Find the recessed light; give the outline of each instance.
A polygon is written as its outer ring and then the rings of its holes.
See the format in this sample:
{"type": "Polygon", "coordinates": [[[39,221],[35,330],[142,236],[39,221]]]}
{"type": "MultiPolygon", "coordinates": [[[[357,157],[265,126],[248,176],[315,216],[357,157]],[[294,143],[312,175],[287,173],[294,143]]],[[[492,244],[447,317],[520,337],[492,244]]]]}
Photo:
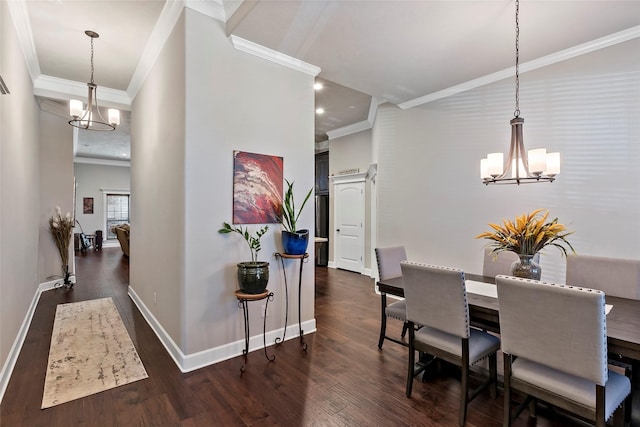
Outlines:
{"type": "Polygon", "coordinates": [[[320,107],[321,108],[317,108],[315,111],[317,115],[318,114],[320,115],[324,113],[325,111],[324,109],[320,107]]]}
{"type": "Polygon", "coordinates": [[[322,89],[323,88],[323,84],[319,82],[316,82],[314,85],[314,90],[316,90],[317,91],[322,89]]]}

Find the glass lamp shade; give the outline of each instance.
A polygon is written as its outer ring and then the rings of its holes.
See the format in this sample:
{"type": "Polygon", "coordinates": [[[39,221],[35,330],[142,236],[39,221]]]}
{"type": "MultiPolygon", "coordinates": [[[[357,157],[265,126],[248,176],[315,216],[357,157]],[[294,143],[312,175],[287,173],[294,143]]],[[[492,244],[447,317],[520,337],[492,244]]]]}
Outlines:
{"type": "Polygon", "coordinates": [[[481,179],[485,179],[490,178],[490,176],[488,172],[488,159],[486,158],[482,159],[481,160],[480,169],[481,175],[481,179]]]}
{"type": "Polygon", "coordinates": [[[502,175],[503,171],[503,153],[490,153],[487,157],[487,173],[492,177],[496,177],[502,175]]]}
{"type": "Polygon", "coordinates": [[[81,118],[84,113],[83,106],[83,102],[79,100],[70,100],[70,115],[75,118],[81,118]]]}
{"type": "Polygon", "coordinates": [[[119,110],[115,109],[109,109],[108,112],[108,120],[110,124],[115,125],[120,125],[120,117],[119,110]]]}
{"type": "Polygon", "coordinates": [[[545,148],[540,148],[538,149],[533,149],[528,151],[528,160],[529,172],[533,175],[539,175],[543,173],[547,168],[547,153],[545,148]]]}
{"type": "Polygon", "coordinates": [[[550,176],[554,176],[560,173],[560,152],[547,153],[546,171],[545,169],[544,174],[550,176]]]}

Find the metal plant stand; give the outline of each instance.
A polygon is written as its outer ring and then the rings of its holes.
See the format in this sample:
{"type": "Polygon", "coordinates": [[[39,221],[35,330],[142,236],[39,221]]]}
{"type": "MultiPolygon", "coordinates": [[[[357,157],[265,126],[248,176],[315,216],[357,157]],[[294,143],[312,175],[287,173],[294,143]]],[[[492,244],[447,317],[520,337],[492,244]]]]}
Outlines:
{"type": "Polygon", "coordinates": [[[285,286],[286,305],[285,306],[285,324],[282,338],[278,337],[275,341],[276,345],[278,345],[284,341],[286,333],[288,318],[288,305],[289,305],[287,277],[285,268],[284,259],[300,259],[299,269],[298,292],[299,336],[303,351],[307,351],[308,346],[303,337],[304,333],[301,323],[301,297],[302,275],[303,265],[310,255],[307,253],[300,255],[295,255],[279,253],[275,253],[276,258],[280,258],[283,270],[285,286]]]}
{"type": "Polygon", "coordinates": [[[243,310],[244,323],[245,341],[245,347],[243,350],[243,356],[244,358],[243,363],[240,369],[241,375],[245,370],[249,349],[249,340],[250,334],[249,327],[248,306],[248,302],[253,301],[266,300],[263,325],[263,344],[265,356],[269,362],[275,361],[275,355],[270,356],[267,354],[266,343],[266,318],[269,301],[273,301],[274,294],[267,289],[265,292],[258,294],[248,294],[244,293],[239,290],[235,291],[235,295],[238,300],[238,304],[243,310]]]}

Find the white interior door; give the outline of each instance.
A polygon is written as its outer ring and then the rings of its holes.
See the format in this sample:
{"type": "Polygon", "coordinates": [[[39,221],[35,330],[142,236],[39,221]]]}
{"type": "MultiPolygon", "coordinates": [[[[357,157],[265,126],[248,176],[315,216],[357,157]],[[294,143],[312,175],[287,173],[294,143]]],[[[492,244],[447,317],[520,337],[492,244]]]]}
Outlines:
{"type": "Polygon", "coordinates": [[[359,182],[353,182],[336,184],[334,188],[334,196],[336,208],[336,225],[335,234],[336,265],[338,268],[361,273],[364,267],[364,221],[365,217],[364,200],[364,195],[365,183],[361,181],[359,182]]]}

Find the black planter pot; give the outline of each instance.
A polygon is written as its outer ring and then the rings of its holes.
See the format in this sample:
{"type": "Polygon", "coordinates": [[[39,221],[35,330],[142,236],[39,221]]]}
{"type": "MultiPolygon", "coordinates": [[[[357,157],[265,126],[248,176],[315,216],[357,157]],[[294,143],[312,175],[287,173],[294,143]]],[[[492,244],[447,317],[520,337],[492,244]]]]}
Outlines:
{"type": "Polygon", "coordinates": [[[237,264],[237,277],[240,291],[247,294],[259,294],[264,292],[267,286],[269,275],[269,262],[242,262],[237,264]]]}
{"type": "Polygon", "coordinates": [[[294,255],[301,255],[306,253],[308,245],[309,237],[309,230],[303,229],[304,230],[299,230],[294,233],[282,230],[282,241],[283,249],[285,254],[294,255]]]}

